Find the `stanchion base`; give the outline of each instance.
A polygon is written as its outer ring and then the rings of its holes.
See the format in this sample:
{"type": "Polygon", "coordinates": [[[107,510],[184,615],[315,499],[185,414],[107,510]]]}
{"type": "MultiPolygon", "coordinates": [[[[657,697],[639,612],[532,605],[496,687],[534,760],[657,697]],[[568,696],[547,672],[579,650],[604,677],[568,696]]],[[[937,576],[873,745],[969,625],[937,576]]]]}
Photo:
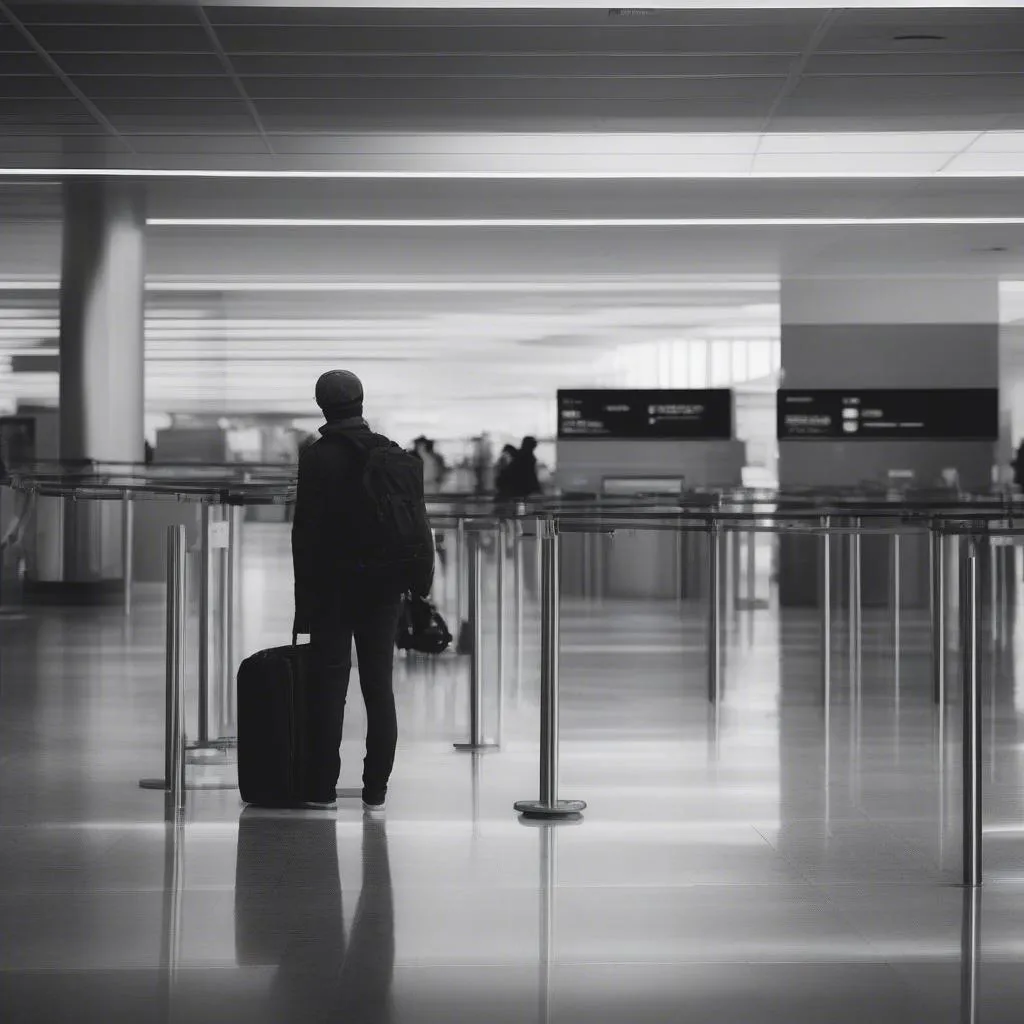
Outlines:
{"type": "Polygon", "coordinates": [[[186,758],[189,763],[210,766],[227,765],[237,763],[237,754],[232,748],[238,746],[236,741],[218,740],[203,744],[197,743],[186,747],[186,758]]]}
{"type": "Polygon", "coordinates": [[[549,805],[539,800],[518,801],[514,805],[514,809],[525,817],[539,819],[573,819],[579,817],[587,805],[585,801],[575,800],[559,800],[553,805],[549,805]]]}
{"type": "Polygon", "coordinates": [[[483,752],[500,749],[500,745],[496,743],[485,743],[481,744],[465,743],[454,743],[453,748],[461,752],[483,752]]]}
{"type": "MultiPolygon", "coordinates": [[[[204,779],[187,781],[184,787],[186,791],[205,790],[237,790],[238,786],[235,780],[204,779]]],[[[140,779],[139,784],[140,789],[169,792],[163,779],[154,779],[140,779]]]]}

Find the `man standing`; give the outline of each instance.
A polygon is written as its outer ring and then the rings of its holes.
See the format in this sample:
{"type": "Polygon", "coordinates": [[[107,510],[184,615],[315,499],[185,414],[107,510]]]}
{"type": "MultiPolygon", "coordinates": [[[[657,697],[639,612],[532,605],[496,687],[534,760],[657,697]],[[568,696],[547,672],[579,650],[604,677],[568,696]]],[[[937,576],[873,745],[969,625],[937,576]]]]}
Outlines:
{"type": "Polygon", "coordinates": [[[363,387],[356,375],[336,369],[319,377],[314,394],[327,422],[320,430],[321,437],[301,452],[292,536],[295,583],[295,634],[310,634],[311,654],[307,699],[308,739],[307,805],[333,809],[340,766],[339,752],[354,638],[367,725],[362,797],[365,810],[372,815],[382,814],[397,743],[397,722],[392,684],[394,648],[402,593],[410,589],[425,596],[433,579],[433,550],[424,507],[420,464],[383,436],[372,433],[363,417],[363,387]],[[398,534],[413,532],[413,542],[398,534]]]}

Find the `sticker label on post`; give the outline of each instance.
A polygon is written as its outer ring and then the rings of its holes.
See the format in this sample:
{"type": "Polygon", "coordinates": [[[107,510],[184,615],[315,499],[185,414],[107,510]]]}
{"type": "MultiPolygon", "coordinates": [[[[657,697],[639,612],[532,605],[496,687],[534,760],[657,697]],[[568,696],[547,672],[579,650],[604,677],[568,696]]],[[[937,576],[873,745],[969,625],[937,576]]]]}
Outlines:
{"type": "Polygon", "coordinates": [[[209,529],[209,544],[211,549],[227,549],[229,546],[229,522],[215,522],[210,524],[209,529]]]}

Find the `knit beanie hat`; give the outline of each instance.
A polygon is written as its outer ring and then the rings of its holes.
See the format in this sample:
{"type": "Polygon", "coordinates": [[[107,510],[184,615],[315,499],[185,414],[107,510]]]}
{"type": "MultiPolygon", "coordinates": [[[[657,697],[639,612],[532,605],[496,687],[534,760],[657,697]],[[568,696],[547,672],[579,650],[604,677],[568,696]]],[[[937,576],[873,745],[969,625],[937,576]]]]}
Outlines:
{"type": "Polygon", "coordinates": [[[363,416],[363,386],[358,377],[349,371],[339,370],[332,370],[321,375],[317,382],[315,392],[315,401],[329,421],[363,416]]]}

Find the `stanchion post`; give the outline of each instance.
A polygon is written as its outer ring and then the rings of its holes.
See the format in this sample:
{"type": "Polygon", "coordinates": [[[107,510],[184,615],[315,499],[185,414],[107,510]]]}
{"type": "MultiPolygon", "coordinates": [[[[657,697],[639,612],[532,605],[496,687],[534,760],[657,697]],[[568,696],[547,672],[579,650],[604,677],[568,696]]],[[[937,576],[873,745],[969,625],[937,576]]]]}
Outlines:
{"type": "Polygon", "coordinates": [[[717,704],[720,694],[721,656],[721,625],[720,620],[721,600],[720,596],[722,537],[721,528],[718,520],[711,520],[708,526],[708,559],[709,575],[708,598],[708,699],[713,704],[717,704]]]}
{"type": "Polygon", "coordinates": [[[749,605],[749,610],[753,611],[757,597],[756,570],[756,551],[757,533],[752,528],[747,534],[746,559],[747,591],[747,598],[749,605]]]}
{"type": "Polygon", "coordinates": [[[233,506],[224,503],[222,507],[224,538],[224,543],[220,553],[218,577],[219,591],[218,624],[218,671],[220,690],[220,713],[219,732],[222,739],[227,739],[234,726],[232,710],[233,676],[231,633],[233,621],[232,604],[233,597],[232,562],[233,506]]]}
{"type": "Polygon", "coordinates": [[[496,624],[497,667],[496,682],[496,743],[500,747],[503,737],[505,673],[505,635],[506,599],[505,589],[506,531],[507,523],[499,518],[495,531],[497,607],[496,624]]]}
{"type": "Polygon", "coordinates": [[[523,679],[524,599],[523,532],[521,521],[517,518],[512,522],[513,532],[513,567],[516,639],[516,688],[517,698],[521,691],[523,679]]]}
{"type": "Polygon", "coordinates": [[[483,585],[483,549],[481,534],[474,529],[468,532],[467,542],[469,581],[469,619],[472,648],[470,654],[470,738],[468,743],[454,744],[457,750],[474,752],[496,748],[496,743],[485,743],[483,728],[483,585]]]}
{"type": "Polygon", "coordinates": [[[455,576],[456,620],[459,631],[464,620],[465,605],[463,580],[466,572],[466,536],[465,521],[460,514],[456,526],[455,576]]]}
{"type": "Polygon", "coordinates": [[[133,581],[134,569],[134,507],[131,495],[126,491],[122,498],[122,562],[123,584],[123,608],[125,617],[130,617],[132,613],[133,581]]]}
{"type": "Polygon", "coordinates": [[[901,638],[901,538],[899,533],[893,533],[891,540],[891,560],[890,573],[892,616],[892,634],[894,654],[894,676],[896,701],[898,706],[900,696],[901,638]]]}
{"type": "Polygon", "coordinates": [[[201,504],[198,630],[198,710],[197,743],[201,748],[209,743],[209,680],[211,660],[210,643],[210,628],[211,555],[210,534],[211,508],[209,503],[205,501],[201,504]]]}
{"type": "Polygon", "coordinates": [[[945,537],[939,525],[933,523],[930,536],[931,542],[931,576],[930,597],[932,648],[933,697],[936,704],[942,705],[945,701],[946,663],[946,585],[945,562],[945,537]]]}
{"type": "Polygon", "coordinates": [[[861,555],[860,520],[855,517],[852,521],[853,529],[849,536],[850,569],[849,576],[849,618],[851,689],[858,688],[860,680],[861,635],[861,555]]]}
{"type": "Polygon", "coordinates": [[[558,795],[558,767],[559,721],[558,709],[560,626],[559,608],[560,596],[560,556],[557,524],[552,518],[538,520],[541,552],[541,717],[540,740],[540,800],[516,801],[514,808],[526,817],[557,819],[576,818],[586,807],[585,801],[559,800],[558,795]]]}
{"type": "Polygon", "coordinates": [[[831,615],[832,570],[831,559],[831,517],[825,516],[822,521],[822,544],[821,549],[822,571],[822,609],[821,632],[823,701],[826,708],[830,703],[831,679],[831,630],[832,626],[831,615]]]}
{"type": "Polygon", "coordinates": [[[982,882],[981,779],[982,730],[981,725],[981,690],[979,676],[978,623],[978,563],[977,540],[971,536],[961,544],[961,658],[963,705],[962,723],[963,791],[962,829],[963,851],[963,885],[978,886],[982,882]]]}
{"type": "Polygon", "coordinates": [[[185,526],[178,525],[167,528],[166,623],[165,650],[165,742],[163,779],[142,779],[139,786],[149,789],[163,789],[167,796],[168,817],[178,818],[183,814],[185,805],[185,727],[184,704],[185,648],[187,610],[187,544],[185,526]]]}
{"type": "Polygon", "coordinates": [[[980,954],[981,924],[981,890],[975,887],[968,887],[963,891],[961,946],[961,1007],[960,1024],[978,1024],[978,981],[980,954]]]}

